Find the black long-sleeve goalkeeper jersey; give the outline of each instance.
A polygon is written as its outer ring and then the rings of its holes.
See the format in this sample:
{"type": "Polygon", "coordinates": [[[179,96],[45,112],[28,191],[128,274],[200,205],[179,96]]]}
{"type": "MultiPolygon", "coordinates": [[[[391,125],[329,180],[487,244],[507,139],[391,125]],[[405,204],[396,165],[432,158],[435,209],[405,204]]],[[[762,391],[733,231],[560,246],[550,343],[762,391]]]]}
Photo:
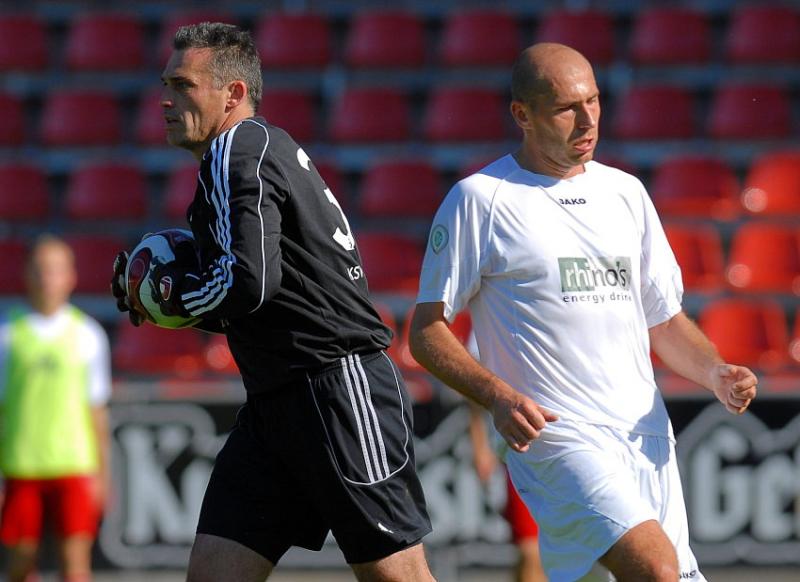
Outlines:
{"type": "Polygon", "coordinates": [[[222,320],[231,350],[240,369],[246,389],[253,394],[276,389],[312,370],[354,352],[360,353],[387,348],[392,338],[369,299],[367,283],[352,233],[340,206],[305,153],[288,134],[257,116],[244,120],[215,139],[201,161],[195,197],[188,210],[188,219],[199,248],[203,270],[199,278],[185,277],[180,290],[182,304],[192,316],[222,320]]]}

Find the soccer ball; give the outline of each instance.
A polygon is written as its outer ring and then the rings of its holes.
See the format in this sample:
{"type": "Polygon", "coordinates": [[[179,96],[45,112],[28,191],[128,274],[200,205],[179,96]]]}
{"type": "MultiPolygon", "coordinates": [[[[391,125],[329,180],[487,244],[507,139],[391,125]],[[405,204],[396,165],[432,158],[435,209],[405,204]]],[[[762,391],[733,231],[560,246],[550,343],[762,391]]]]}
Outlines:
{"type": "MultiPolygon", "coordinates": [[[[167,229],[145,235],[130,253],[125,273],[125,284],[128,297],[133,307],[146,316],[148,321],[160,327],[175,329],[191,326],[198,322],[200,318],[187,318],[180,316],[171,316],[163,314],[158,303],[154,298],[155,293],[169,294],[170,289],[157,289],[153,277],[156,266],[165,264],[178,260],[182,262],[194,259],[194,264],[182,266],[195,270],[198,266],[197,251],[193,235],[190,231],[183,229],[167,229]],[[194,256],[186,257],[187,244],[190,250],[189,254],[194,256]]],[[[161,286],[169,285],[168,281],[161,280],[161,286]]]]}

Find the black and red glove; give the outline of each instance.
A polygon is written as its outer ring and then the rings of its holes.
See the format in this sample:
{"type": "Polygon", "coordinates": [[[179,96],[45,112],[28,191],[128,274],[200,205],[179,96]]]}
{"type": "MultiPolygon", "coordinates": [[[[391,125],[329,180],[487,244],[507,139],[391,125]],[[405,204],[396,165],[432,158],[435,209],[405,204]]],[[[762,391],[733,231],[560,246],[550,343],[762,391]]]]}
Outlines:
{"type": "Polygon", "coordinates": [[[114,259],[113,268],[113,275],[110,284],[112,294],[116,300],[117,309],[121,312],[127,312],[131,323],[137,327],[145,321],[146,317],[138,311],[132,306],[127,293],[125,281],[125,273],[129,256],[126,251],[120,251],[114,259]]]}
{"type": "Polygon", "coordinates": [[[180,242],[174,248],[175,259],[169,262],[156,265],[151,276],[151,296],[154,302],[158,304],[162,313],[166,316],[172,316],[191,317],[181,301],[181,295],[187,283],[187,278],[200,279],[196,274],[199,270],[199,260],[192,244],[188,242],[180,242]]]}

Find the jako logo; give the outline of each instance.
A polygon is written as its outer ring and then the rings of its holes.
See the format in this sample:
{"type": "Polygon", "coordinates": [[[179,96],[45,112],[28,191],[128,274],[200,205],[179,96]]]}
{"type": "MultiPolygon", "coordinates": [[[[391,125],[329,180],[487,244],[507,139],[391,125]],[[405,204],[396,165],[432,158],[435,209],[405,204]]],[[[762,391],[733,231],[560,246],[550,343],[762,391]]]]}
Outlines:
{"type": "Polygon", "coordinates": [[[581,205],[586,204],[586,199],[582,198],[559,198],[558,200],[560,204],[565,205],[581,205]]]}
{"type": "Polygon", "coordinates": [[[580,257],[558,257],[562,292],[582,292],[593,291],[598,287],[618,287],[624,289],[628,289],[630,285],[631,269],[631,262],[629,257],[597,257],[591,260],[580,257]]]}

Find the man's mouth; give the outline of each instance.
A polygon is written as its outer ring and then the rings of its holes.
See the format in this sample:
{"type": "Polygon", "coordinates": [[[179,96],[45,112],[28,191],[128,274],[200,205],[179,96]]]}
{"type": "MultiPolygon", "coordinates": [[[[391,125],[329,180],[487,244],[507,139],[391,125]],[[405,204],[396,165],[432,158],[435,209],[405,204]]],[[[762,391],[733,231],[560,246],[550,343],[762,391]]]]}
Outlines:
{"type": "Polygon", "coordinates": [[[594,138],[584,138],[574,142],[573,147],[580,152],[585,153],[589,151],[593,148],[594,142],[594,138]]]}

